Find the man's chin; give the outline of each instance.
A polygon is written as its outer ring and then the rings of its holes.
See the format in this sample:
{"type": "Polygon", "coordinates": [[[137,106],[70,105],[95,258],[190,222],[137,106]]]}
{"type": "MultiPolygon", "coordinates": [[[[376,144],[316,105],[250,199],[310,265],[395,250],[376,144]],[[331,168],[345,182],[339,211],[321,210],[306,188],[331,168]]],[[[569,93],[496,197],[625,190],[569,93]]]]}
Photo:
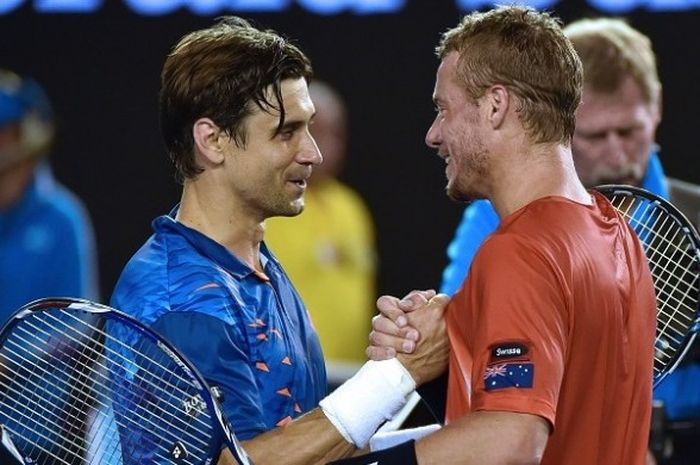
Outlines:
{"type": "Polygon", "coordinates": [[[446,193],[449,198],[455,202],[466,203],[473,201],[475,198],[474,196],[470,195],[464,191],[457,188],[453,186],[448,184],[446,188],[446,193]]]}
{"type": "Polygon", "coordinates": [[[278,212],[276,216],[289,217],[293,217],[297,216],[302,213],[306,205],[302,202],[297,203],[295,202],[290,205],[283,211],[278,212]]]}

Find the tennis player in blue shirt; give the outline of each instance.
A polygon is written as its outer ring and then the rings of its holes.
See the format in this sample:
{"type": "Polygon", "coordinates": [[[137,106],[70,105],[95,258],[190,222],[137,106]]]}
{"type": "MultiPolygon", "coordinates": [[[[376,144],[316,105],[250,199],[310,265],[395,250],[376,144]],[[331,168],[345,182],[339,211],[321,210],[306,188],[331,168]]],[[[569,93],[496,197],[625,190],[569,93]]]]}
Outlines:
{"type": "MultiPolygon", "coordinates": [[[[376,428],[404,405],[416,384],[436,376],[445,365],[420,366],[420,362],[391,360],[367,363],[353,378],[326,397],[326,375],[319,341],[305,307],[278,261],[264,243],[265,219],[274,216],[296,216],[303,210],[308,178],[323,159],[308,129],[315,112],[306,84],[312,72],[309,60],[298,48],[272,31],[260,31],[241,18],[226,17],[210,28],[188,34],[177,43],[168,55],[161,75],[160,116],[165,145],[183,183],[181,202],[168,214],[153,221],[154,233],[127,263],[113,293],[111,305],[147,323],[175,345],[220,393],[224,412],[255,464],[313,464],[352,454],[357,447],[365,447],[376,428]]],[[[419,350],[446,354],[446,340],[441,315],[447,297],[433,299],[424,314],[430,324],[422,329],[429,336],[419,350]],[[431,345],[430,333],[441,335],[431,345]]],[[[138,447],[137,435],[122,435],[123,444],[138,447]]],[[[230,454],[224,453],[219,463],[234,463],[230,454]]]]}

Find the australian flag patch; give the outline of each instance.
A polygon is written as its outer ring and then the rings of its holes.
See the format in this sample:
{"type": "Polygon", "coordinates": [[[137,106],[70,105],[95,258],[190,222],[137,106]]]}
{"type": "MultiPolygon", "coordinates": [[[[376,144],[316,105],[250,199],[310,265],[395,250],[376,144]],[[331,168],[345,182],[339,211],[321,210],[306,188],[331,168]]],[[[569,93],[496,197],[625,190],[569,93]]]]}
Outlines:
{"type": "Polygon", "coordinates": [[[484,375],[485,391],[491,391],[506,388],[532,388],[534,377],[534,364],[530,362],[519,363],[518,361],[513,363],[508,363],[492,364],[487,367],[484,375]]]}

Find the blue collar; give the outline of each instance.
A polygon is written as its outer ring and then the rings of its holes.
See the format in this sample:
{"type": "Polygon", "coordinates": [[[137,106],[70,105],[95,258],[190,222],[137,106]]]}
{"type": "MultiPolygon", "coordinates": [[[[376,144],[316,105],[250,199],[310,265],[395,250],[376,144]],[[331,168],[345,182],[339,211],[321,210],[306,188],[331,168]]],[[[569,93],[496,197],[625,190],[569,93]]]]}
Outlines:
{"type": "MultiPolygon", "coordinates": [[[[242,261],[222,245],[204,234],[181,223],[175,219],[179,204],[173,208],[169,214],[160,216],[153,220],[152,227],[156,233],[175,234],[182,236],[202,255],[207,257],[226,269],[231,274],[238,279],[242,279],[252,274],[257,275],[259,274],[242,261]]],[[[261,261],[263,268],[267,273],[268,264],[272,261],[278,268],[279,266],[263,241],[260,245],[261,261]]]]}

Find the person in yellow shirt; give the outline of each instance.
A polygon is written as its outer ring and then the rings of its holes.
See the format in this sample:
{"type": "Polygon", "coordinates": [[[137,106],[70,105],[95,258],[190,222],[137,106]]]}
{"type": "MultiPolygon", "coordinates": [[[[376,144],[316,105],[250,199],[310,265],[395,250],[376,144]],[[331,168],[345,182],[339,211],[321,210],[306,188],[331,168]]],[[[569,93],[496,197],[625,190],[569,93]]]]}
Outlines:
{"type": "Polygon", "coordinates": [[[337,179],[346,155],[348,130],[346,106],[338,92],[325,82],[314,80],[309,84],[309,92],[316,109],[311,131],[325,160],[313,170],[305,196],[306,205],[302,214],[295,218],[278,217],[267,220],[266,243],[283,265],[306,305],[319,335],[327,366],[329,385],[336,386],[353,374],[366,359],[365,350],[376,297],[376,261],[374,224],[366,204],[357,192],[337,179]]]}

